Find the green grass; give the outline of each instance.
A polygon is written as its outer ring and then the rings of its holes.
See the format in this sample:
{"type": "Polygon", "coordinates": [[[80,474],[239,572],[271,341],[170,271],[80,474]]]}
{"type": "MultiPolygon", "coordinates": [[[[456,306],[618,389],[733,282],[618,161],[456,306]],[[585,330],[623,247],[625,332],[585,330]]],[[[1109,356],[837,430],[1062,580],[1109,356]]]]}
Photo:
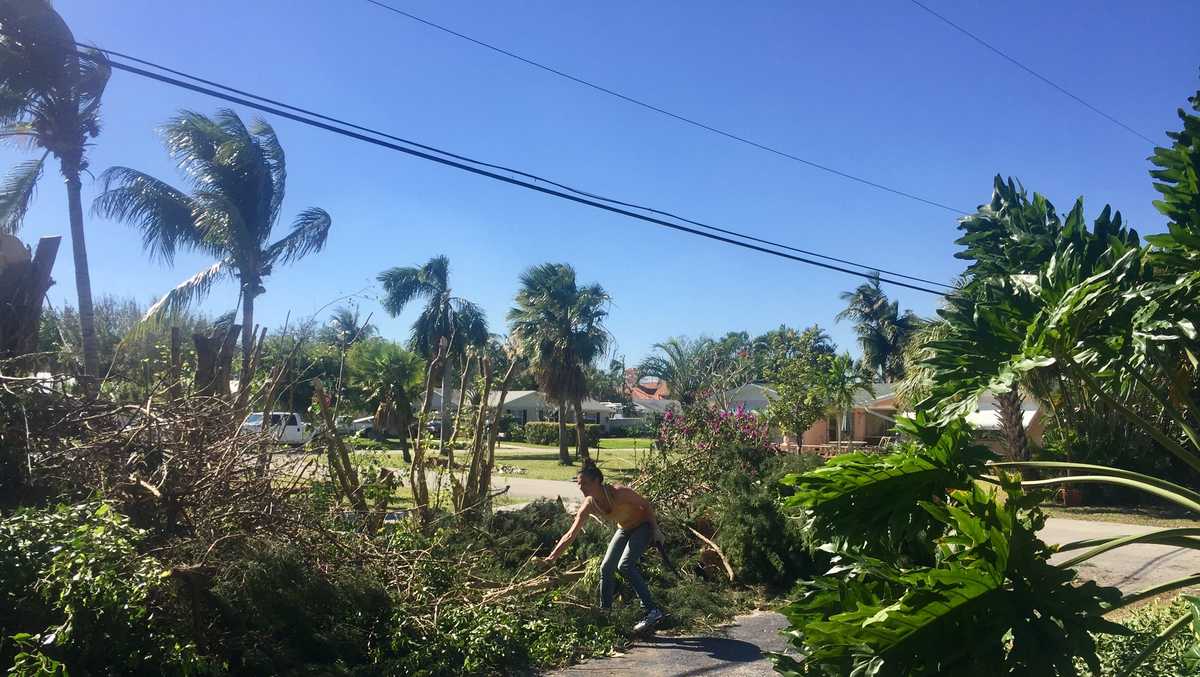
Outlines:
{"type": "Polygon", "coordinates": [[[615,438],[601,438],[599,446],[602,449],[624,449],[635,448],[643,450],[648,449],[653,441],[651,438],[613,437],[615,438]]]}
{"type": "MultiPolygon", "coordinates": [[[[506,444],[496,448],[496,466],[506,465],[520,467],[526,470],[526,474],[512,475],[508,476],[538,479],[563,480],[572,480],[578,472],[580,466],[578,462],[568,466],[560,465],[556,448],[544,448],[525,445],[519,446],[506,444]]],[[[632,476],[636,469],[635,451],[630,449],[616,450],[607,450],[603,448],[592,454],[608,480],[625,481],[632,476]]]]}

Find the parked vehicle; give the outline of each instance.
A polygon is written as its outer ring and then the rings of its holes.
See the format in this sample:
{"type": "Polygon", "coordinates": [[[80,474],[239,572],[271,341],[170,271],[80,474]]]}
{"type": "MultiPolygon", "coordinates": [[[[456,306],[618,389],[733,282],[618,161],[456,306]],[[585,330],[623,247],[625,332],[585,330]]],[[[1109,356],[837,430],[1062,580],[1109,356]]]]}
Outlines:
{"type": "MultiPolygon", "coordinates": [[[[270,436],[281,444],[296,445],[303,445],[311,439],[313,433],[311,429],[296,412],[270,412],[271,421],[267,431],[270,436]]],[[[263,413],[256,412],[248,415],[239,428],[240,434],[255,434],[263,432],[263,413]]]]}

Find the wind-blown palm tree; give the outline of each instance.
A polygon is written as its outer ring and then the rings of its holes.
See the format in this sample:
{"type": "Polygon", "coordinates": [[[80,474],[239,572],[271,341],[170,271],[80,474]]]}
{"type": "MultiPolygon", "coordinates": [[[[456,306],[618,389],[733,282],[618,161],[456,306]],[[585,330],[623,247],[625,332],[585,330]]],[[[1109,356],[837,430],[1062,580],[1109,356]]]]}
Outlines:
{"type": "Polygon", "coordinates": [[[546,263],[528,269],[520,276],[521,286],[515,298],[516,305],[507,314],[511,332],[545,396],[558,406],[560,464],[571,464],[571,459],[567,451],[565,413],[568,402],[575,406],[577,449],[583,458],[588,456],[586,430],[582,414],[582,401],[589,391],[584,367],[595,362],[607,349],[611,337],[603,325],[610,297],[599,284],[578,286],[574,269],[568,264],[546,263]]]}
{"type": "Polygon", "coordinates": [[[202,252],[215,258],[217,262],[176,286],[147,311],[147,320],[181,310],[204,295],[220,280],[236,279],[240,287],[243,322],[242,330],[243,374],[248,373],[253,343],[255,299],[265,291],[263,283],[277,265],[289,264],[323,248],[332,220],[322,208],[307,208],[296,217],[289,233],[274,242],[268,242],[279,217],[286,186],[286,164],[283,150],[272,127],[260,118],[248,129],[236,113],[225,108],[212,117],[185,110],[160,129],[168,151],[192,186],[191,196],[145,173],[125,167],[111,167],[100,176],[104,190],[92,205],[97,214],[132,223],[141,230],[144,248],[153,256],[170,265],[178,248],[202,252]]]}
{"type": "Polygon", "coordinates": [[[397,317],[410,302],[422,298],[427,302],[412,327],[410,348],[426,360],[432,360],[441,339],[446,338],[449,342],[449,350],[440,375],[442,386],[442,411],[440,431],[441,452],[446,453],[450,421],[449,408],[452,366],[465,358],[467,347],[477,347],[485,345],[489,337],[484,313],[480,307],[462,298],[454,296],[449,285],[449,261],[445,255],[432,258],[421,266],[395,267],[380,273],[378,277],[386,292],[382,305],[390,315],[397,317]]]}
{"type": "Polygon", "coordinates": [[[879,276],[875,274],[870,281],[864,283],[852,291],[841,293],[841,299],[847,302],[847,307],[836,316],[837,321],[848,319],[855,321],[855,329],[863,354],[863,362],[885,382],[896,380],[904,376],[903,352],[905,346],[923,322],[911,311],[900,312],[898,302],[890,301],[881,287],[879,276]]]}
{"type": "Polygon", "coordinates": [[[860,391],[865,391],[873,397],[875,392],[870,374],[863,364],[852,359],[848,353],[831,358],[829,369],[825,376],[823,385],[831,414],[836,414],[838,418],[837,423],[836,440],[839,447],[842,442],[842,432],[848,416],[854,405],[855,395],[860,391]]]}
{"type": "Polygon", "coordinates": [[[719,367],[716,343],[709,338],[689,339],[682,337],[674,337],[653,346],[659,353],[645,358],[638,367],[638,377],[650,376],[666,382],[671,395],[683,405],[691,405],[708,394],[712,387],[714,376],[719,367]]]}
{"type": "Polygon", "coordinates": [[[92,392],[99,369],[90,278],[84,232],[80,175],[87,167],[85,151],[89,139],[98,136],[101,97],[112,71],[105,56],[93,50],[77,51],[73,33],[46,0],[7,0],[0,4],[0,139],[14,140],[43,151],[39,160],[19,165],[0,190],[0,230],[15,232],[33,196],[34,189],[48,155],[55,155],[66,183],[83,356],[84,387],[92,392]]]}

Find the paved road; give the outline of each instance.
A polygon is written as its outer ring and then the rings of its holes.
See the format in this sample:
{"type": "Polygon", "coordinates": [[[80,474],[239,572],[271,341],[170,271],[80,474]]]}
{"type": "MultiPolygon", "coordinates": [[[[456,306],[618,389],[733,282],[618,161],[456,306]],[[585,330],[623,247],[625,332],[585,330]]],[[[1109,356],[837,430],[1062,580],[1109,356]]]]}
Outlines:
{"type": "Polygon", "coordinates": [[[634,675],[651,677],[708,675],[739,676],[772,674],[771,663],[762,656],[762,651],[786,651],[788,646],[779,632],[787,623],[782,615],[768,612],[758,612],[736,618],[736,624],[723,628],[722,633],[706,636],[657,636],[636,642],[629,652],[618,656],[591,660],[570,668],[550,673],[555,677],[593,677],[601,675],[634,675]]]}
{"type": "MultiPolygon", "coordinates": [[[[1123,547],[1088,560],[1077,567],[1081,577],[1093,579],[1104,585],[1116,586],[1127,592],[1134,592],[1162,583],[1200,572],[1200,552],[1168,546],[1135,544],[1123,547]]],[[[1098,538],[1109,538],[1146,533],[1158,527],[1056,518],[1050,518],[1039,536],[1048,543],[1063,544],[1079,540],[1098,538]]],[[[1058,563],[1085,551],[1079,550],[1056,555],[1050,561],[1058,563]]]]}

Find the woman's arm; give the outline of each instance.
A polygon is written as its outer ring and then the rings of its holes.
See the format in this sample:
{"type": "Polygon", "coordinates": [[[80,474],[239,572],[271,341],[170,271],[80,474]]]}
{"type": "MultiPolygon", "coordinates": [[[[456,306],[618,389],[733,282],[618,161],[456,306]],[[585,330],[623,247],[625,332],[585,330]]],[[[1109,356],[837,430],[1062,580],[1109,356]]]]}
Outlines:
{"type": "Polygon", "coordinates": [[[585,519],[592,511],[594,507],[594,503],[592,497],[586,497],[582,503],[580,508],[576,515],[572,525],[569,529],[560,539],[552,551],[545,559],[547,561],[553,561],[559,557],[562,553],[574,540],[582,528],[585,519]]]}

